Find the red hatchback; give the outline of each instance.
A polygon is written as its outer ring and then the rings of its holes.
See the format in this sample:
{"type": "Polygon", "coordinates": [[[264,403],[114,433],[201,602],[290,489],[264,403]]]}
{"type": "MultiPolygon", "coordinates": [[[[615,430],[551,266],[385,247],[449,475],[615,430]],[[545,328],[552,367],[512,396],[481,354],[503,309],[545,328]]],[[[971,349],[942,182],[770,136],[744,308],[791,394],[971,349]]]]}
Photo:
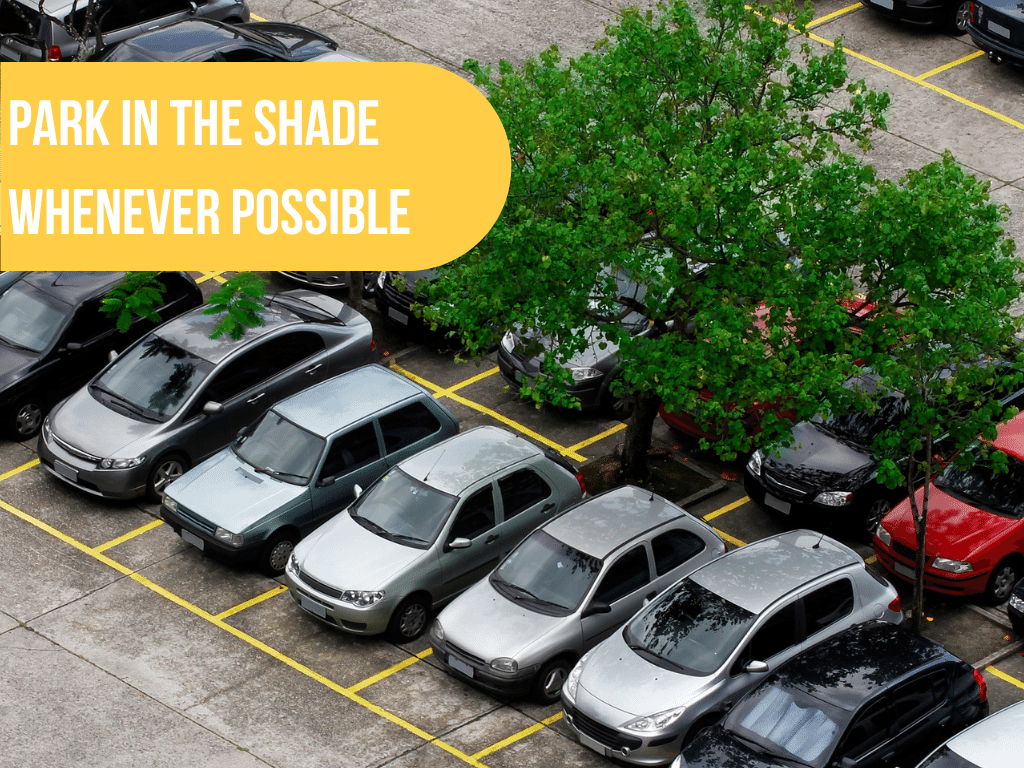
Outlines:
{"type": "MultiPolygon", "coordinates": [[[[997,438],[992,444],[977,442],[967,449],[979,454],[969,470],[961,470],[951,463],[930,484],[930,494],[924,584],[927,589],[950,595],[982,595],[986,601],[997,604],[1008,599],[1015,583],[1024,573],[1024,417],[1023,413],[999,427],[997,438]],[[986,453],[994,448],[1007,454],[1008,471],[995,473],[986,453]]],[[[877,558],[887,570],[908,581],[913,581],[916,550],[914,528],[910,503],[908,498],[884,517],[874,536],[874,547],[877,558]]],[[[923,487],[916,492],[917,503],[922,503],[923,487]]]]}

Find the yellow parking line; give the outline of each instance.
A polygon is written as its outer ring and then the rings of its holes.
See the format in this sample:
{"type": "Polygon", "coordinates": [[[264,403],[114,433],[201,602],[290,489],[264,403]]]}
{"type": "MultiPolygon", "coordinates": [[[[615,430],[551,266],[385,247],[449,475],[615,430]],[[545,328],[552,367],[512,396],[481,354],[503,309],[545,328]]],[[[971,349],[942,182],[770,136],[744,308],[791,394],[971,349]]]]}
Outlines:
{"type": "Polygon", "coordinates": [[[714,511],[702,517],[704,521],[710,521],[743,505],[750,501],[749,496],[745,496],[714,511]]]}
{"type": "Polygon", "coordinates": [[[986,53],[979,49],[954,61],[936,68],[916,77],[916,81],[922,81],[932,76],[977,58],[984,55],[986,53]]]}
{"type": "Polygon", "coordinates": [[[221,620],[236,614],[248,608],[258,604],[272,597],[285,591],[288,589],[286,585],[277,585],[277,586],[258,596],[224,611],[214,617],[221,620]]]}
{"type": "Polygon", "coordinates": [[[250,14],[250,16],[251,20],[259,22],[265,22],[268,21],[264,18],[255,14],[250,14]]]}
{"type": "Polygon", "coordinates": [[[746,543],[732,536],[717,528],[713,528],[719,536],[724,540],[735,547],[744,547],[746,543]]]}
{"type": "Polygon", "coordinates": [[[578,451],[615,434],[625,429],[628,425],[624,422],[621,422],[599,434],[587,439],[568,448],[566,450],[576,453],[578,451]]]}
{"type": "Polygon", "coordinates": [[[563,713],[560,712],[556,714],[488,747],[471,756],[475,759],[480,759],[500,750],[520,740],[529,736],[545,727],[554,723],[563,718],[563,713]]]}
{"type": "Polygon", "coordinates": [[[240,640],[342,696],[357,705],[447,752],[460,760],[477,768],[488,768],[485,764],[435,737],[404,719],[361,697],[304,665],[169,591],[129,568],[43,522],[0,500],[0,508],[62,541],[126,576],[158,595],[228,633],[240,640]]]}
{"type": "Polygon", "coordinates": [[[226,279],[221,276],[224,273],[220,271],[204,271],[201,277],[196,279],[196,283],[200,284],[209,280],[212,279],[222,284],[226,282],[226,279]]]}
{"type": "Polygon", "coordinates": [[[112,540],[95,548],[95,552],[102,552],[114,547],[139,535],[155,528],[163,524],[163,520],[155,520],[151,522],[112,540]]]}
{"type": "Polygon", "coordinates": [[[999,670],[992,666],[986,666],[985,671],[1019,688],[1024,689],[1024,682],[999,670]]]}
{"type": "Polygon", "coordinates": [[[870,565],[876,562],[877,562],[877,557],[874,555],[872,555],[865,559],[865,565],[870,565]]]}
{"type": "Polygon", "coordinates": [[[34,467],[39,464],[39,459],[36,458],[14,469],[8,471],[0,475],[0,482],[14,476],[26,470],[34,467]]]}
{"type": "Polygon", "coordinates": [[[456,391],[488,377],[498,372],[499,368],[496,366],[446,389],[439,389],[435,392],[434,397],[439,398],[449,396],[456,391]]]}
{"type": "Polygon", "coordinates": [[[814,19],[806,25],[808,29],[812,28],[829,21],[835,18],[862,7],[861,3],[858,2],[843,8],[819,18],[814,19]]]}
{"type": "Polygon", "coordinates": [[[395,665],[360,682],[348,688],[349,691],[355,693],[388,677],[397,672],[410,666],[432,654],[432,648],[428,648],[420,653],[410,657],[395,665]]]}

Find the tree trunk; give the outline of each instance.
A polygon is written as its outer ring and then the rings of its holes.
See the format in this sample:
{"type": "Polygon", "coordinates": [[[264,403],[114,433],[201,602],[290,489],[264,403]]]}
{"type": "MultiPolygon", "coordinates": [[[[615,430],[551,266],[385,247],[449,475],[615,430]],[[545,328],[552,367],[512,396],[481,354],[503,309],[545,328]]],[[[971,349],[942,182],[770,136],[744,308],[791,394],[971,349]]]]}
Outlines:
{"type": "Polygon", "coordinates": [[[912,610],[912,629],[919,634],[922,628],[924,583],[924,568],[926,557],[926,535],[933,448],[932,435],[927,434],[925,444],[924,471],[924,490],[921,504],[918,508],[913,482],[916,462],[912,459],[908,465],[908,489],[915,526],[916,552],[914,590],[912,610]]]}
{"type": "Polygon", "coordinates": [[[364,273],[361,271],[351,271],[348,273],[349,285],[349,303],[353,308],[360,309],[363,299],[363,289],[364,273]]]}
{"type": "Polygon", "coordinates": [[[625,430],[623,450],[621,459],[623,479],[628,483],[641,484],[646,483],[649,478],[647,463],[647,456],[652,440],[653,423],[659,411],[660,399],[657,395],[638,396],[632,415],[625,430]]]}

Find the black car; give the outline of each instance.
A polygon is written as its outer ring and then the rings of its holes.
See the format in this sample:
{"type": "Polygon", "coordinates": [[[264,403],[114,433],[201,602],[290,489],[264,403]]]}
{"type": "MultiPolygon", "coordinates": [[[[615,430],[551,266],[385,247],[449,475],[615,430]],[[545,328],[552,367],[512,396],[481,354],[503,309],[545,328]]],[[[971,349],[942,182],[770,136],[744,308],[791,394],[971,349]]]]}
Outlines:
{"type": "Polygon", "coordinates": [[[101,57],[102,61],[125,62],[153,61],[162,62],[199,62],[222,61],[245,62],[268,61],[369,61],[365,57],[340,50],[335,41],[315,31],[297,25],[277,22],[230,24],[204,19],[186,19],[175,24],[138,35],[120,44],[101,57]]]}
{"type": "Polygon", "coordinates": [[[959,36],[967,32],[967,26],[972,0],[860,0],[864,6],[883,15],[916,25],[940,26],[948,33],[959,36]]]}
{"type": "Polygon", "coordinates": [[[1016,583],[1013,589],[1007,605],[1007,610],[1011,624],[1016,632],[1020,637],[1024,638],[1024,578],[1016,583]]]}
{"type": "Polygon", "coordinates": [[[1024,67],[1024,7],[1019,0],[985,0],[985,2],[971,1],[971,14],[967,27],[967,31],[978,48],[988,53],[990,60],[996,63],[1007,61],[1024,67]]]}
{"type": "MultiPolygon", "coordinates": [[[[140,318],[133,321],[127,333],[118,333],[114,320],[100,313],[100,301],[124,276],[124,272],[28,272],[24,273],[4,273],[3,278],[17,276],[0,296],[0,410],[8,433],[14,440],[25,440],[37,433],[45,415],[52,405],[79,388],[108,363],[110,352],[120,352],[155,326],[153,322],[140,318]]],[[[164,272],[158,277],[166,288],[163,305],[156,310],[162,320],[167,320],[203,303],[201,291],[191,277],[182,272],[164,272]]]]}
{"type": "Polygon", "coordinates": [[[915,764],[941,741],[988,715],[987,687],[981,673],[934,642],[901,627],[883,622],[870,622],[845,631],[797,656],[740,700],[720,725],[702,732],[673,763],[671,768],[790,768],[795,765],[813,768],[872,768],[915,764]]]}

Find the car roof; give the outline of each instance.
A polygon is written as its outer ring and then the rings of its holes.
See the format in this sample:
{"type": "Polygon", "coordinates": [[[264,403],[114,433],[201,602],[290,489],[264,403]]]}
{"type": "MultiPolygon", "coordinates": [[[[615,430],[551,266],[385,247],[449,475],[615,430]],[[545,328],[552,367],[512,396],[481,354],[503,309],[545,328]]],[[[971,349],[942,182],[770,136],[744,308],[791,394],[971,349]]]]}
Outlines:
{"type": "Polygon", "coordinates": [[[993,444],[997,448],[1019,459],[1024,461],[1024,412],[999,426],[997,437],[993,444]]]}
{"type": "Polygon", "coordinates": [[[875,693],[898,681],[913,671],[943,660],[957,659],[935,642],[905,628],[888,622],[873,621],[850,628],[816,645],[795,657],[778,671],[776,678],[784,687],[802,689],[820,700],[851,712],[875,693]]]}
{"type": "Polygon", "coordinates": [[[79,272],[66,271],[64,272],[25,272],[20,279],[38,290],[63,302],[73,305],[77,305],[90,299],[107,293],[125,276],[124,272],[79,271],[79,272]]]}
{"type": "Polygon", "coordinates": [[[1024,728],[1024,700],[1007,707],[975,724],[949,740],[946,745],[952,751],[968,760],[979,768],[1003,768],[1020,763],[1020,741],[1016,738],[1006,738],[1011,734],[1020,734],[1024,728]]]}
{"type": "Polygon", "coordinates": [[[646,490],[631,486],[625,486],[599,495],[579,504],[549,523],[544,528],[545,532],[562,542],[580,551],[602,560],[624,543],[628,542],[649,530],[686,515],[684,510],[661,497],[646,490]]]}
{"type": "Polygon", "coordinates": [[[223,317],[219,314],[204,315],[205,306],[194,309],[177,317],[158,327],[154,332],[156,336],[213,364],[218,364],[237,349],[247,345],[279,328],[303,322],[302,318],[281,305],[265,304],[261,312],[263,325],[253,328],[247,328],[241,340],[234,340],[227,333],[213,340],[209,337],[223,317]]]}
{"type": "Polygon", "coordinates": [[[404,376],[377,364],[369,364],[334,377],[299,393],[277,404],[273,409],[288,420],[318,435],[326,437],[383,409],[423,393],[423,389],[404,376]]]}
{"type": "Polygon", "coordinates": [[[761,540],[732,551],[692,573],[690,579],[736,605],[756,614],[760,613],[777,600],[819,577],[839,569],[862,561],[853,550],[826,536],[809,530],[795,530],[761,540]]]}
{"type": "Polygon", "coordinates": [[[399,465],[404,472],[416,479],[446,493],[457,495],[479,480],[522,461],[542,454],[541,450],[525,439],[497,427],[482,426],[454,436],[405,460],[399,465]]]}

